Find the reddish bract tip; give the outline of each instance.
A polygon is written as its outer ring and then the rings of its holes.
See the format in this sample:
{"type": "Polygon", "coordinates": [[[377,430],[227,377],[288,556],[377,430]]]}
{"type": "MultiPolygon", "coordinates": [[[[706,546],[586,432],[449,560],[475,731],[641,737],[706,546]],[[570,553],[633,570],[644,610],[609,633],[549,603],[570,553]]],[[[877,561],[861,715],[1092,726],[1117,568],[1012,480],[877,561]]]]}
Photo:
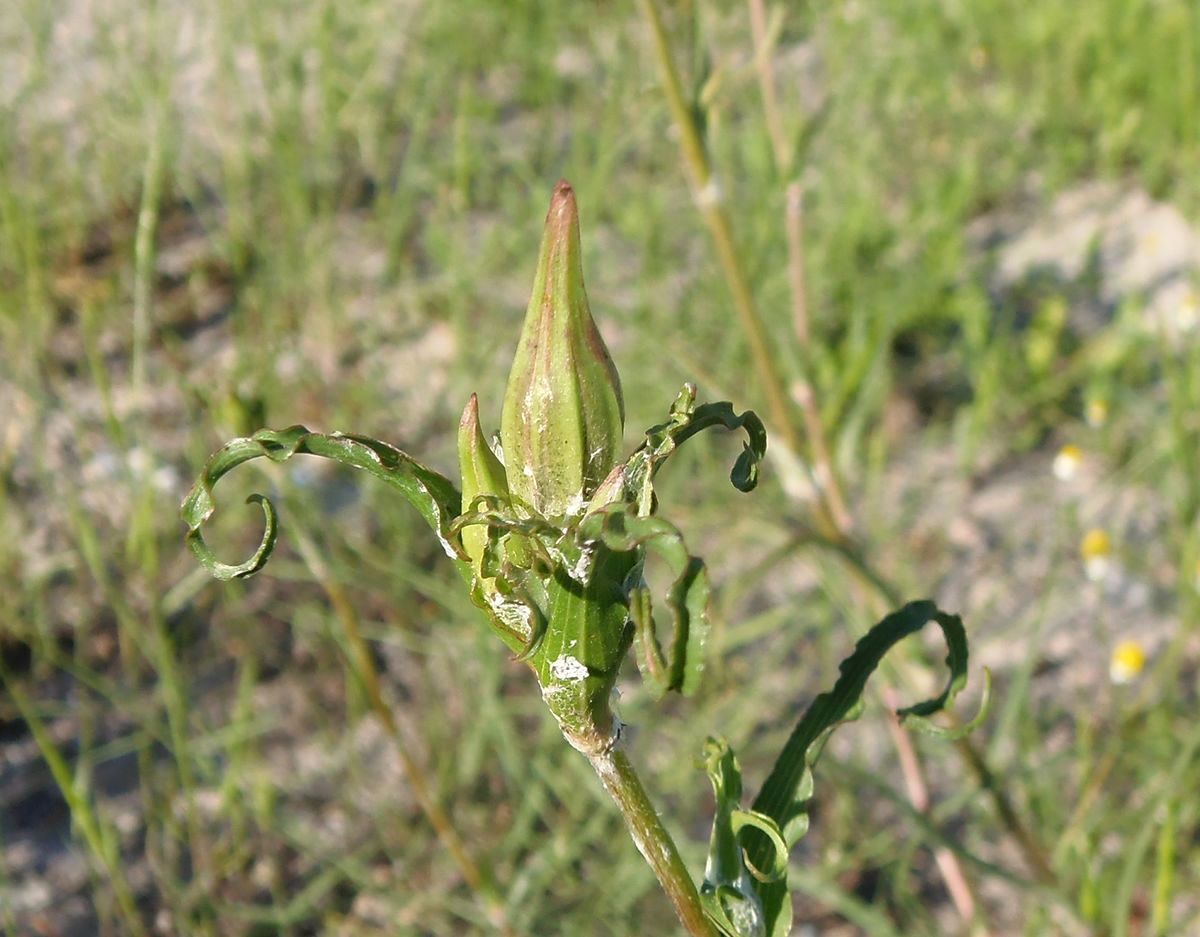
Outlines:
{"type": "Polygon", "coordinates": [[[476,393],[472,393],[464,410],[460,422],[460,426],[471,426],[478,423],[478,401],[476,393]]]}
{"type": "Polygon", "coordinates": [[[569,224],[577,218],[578,212],[574,191],[569,183],[564,179],[560,179],[554,189],[547,216],[547,225],[557,221],[555,227],[559,230],[563,230],[562,225],[569,224]]]}

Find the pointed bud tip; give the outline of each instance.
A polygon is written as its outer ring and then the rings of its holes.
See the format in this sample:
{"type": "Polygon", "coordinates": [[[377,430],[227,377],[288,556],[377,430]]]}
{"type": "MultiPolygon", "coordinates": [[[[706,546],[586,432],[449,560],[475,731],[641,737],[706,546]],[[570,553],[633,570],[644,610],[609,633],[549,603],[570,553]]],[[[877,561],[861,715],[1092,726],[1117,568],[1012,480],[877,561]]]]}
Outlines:
{"type": "Polygon", "coordinates": [[[478,424],[479,419],[478,414],[478,402],[477,393],[472,393],[465,407],[460,420],[460,426],[465,427],[470,427],[478,424]]]}
{"type": "Polygon", "coordinates": [[[553,221],[569,223],[577,219],[578,210],[574,192],[570,184],[564,179],[560,179],[554,189],[547,217],[547,226],[553,221]]]}

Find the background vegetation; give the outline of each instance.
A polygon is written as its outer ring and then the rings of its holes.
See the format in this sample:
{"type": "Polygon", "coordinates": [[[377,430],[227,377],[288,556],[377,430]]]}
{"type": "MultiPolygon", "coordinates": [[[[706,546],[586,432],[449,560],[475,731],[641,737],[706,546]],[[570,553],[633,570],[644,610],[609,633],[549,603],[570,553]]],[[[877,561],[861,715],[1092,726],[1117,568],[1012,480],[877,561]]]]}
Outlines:
{"type": "MultiPolygon", "coordinates": [[[[670,934],[672,914],[584,761],[565,748],[522,666],[508,659],[434,559],[440,549],[407,507],[367,480],[305,464],[228,481],[216,543],[235,557],[259,532],[237,490],[278,489],[285,532],[270,570],[244,585],[210,582],[183,548],[177,504],[209,453],[233,434],[294,423],[379,435],[452,473],[454,428],[468,394],[498,401],[524,309],[548,194],[563,175],[580,197],[589,294],[624,380],[631,445],[690,378],[706,397],[762,408],[762,391],[684,173],[645,24],[632,3],[231,1],[9,0],[0,11],[0,734],[0,922],[10,934],[456,934],[488,931],[479,905],[417,808],[396,752],[411,755],[477,860],[492,872],[513,930],[523,934],[670,934]],[[368,638],[397,730],[379,728],[346,635],[355,624],[368,638]]],[[[793,859],[800,925],[822,934],[1200,934],[1197,707],[1200,381],[1194,270],[1163,321],[1150,317],[1146,290],[1113,290],[1102,228],[1082,237],[1086,263],[1068,276],[1050,262],[1006,278],[1006,245],[1065,192],[1133,193],[1144,218],[1200,216],[1200,9],[1189,0],[852,0],[777,10],[766,48],[795,165],[781,172],[763,104],[747,8],[698,0],[669,8],[666,25],[703,123],[739,249],[784,371],[808,374],[862,542],[907,598],[928,594],[964,616],[977,658],[996,669],[998,701],[976,742],[986,767],[946,743],[917,741],[931,806],[914,808],[878,704],[825,755],[812,833],[793,859]],[[803,181],[810,350],[796,342],[784,222],[785,185],[803,181]],[[1150,663],[1131,686],[1109,684],[1109,653],[1121,637],[1142,641],[1150,663]],[[949,900],[936,855],[956,853],[977,903],[972,923],[949,900]],[[1089,580],[1077,547],[1087,528],[1106,529],[1114,546],[1109,568],[1089,580]],[[1052,477],[1049,458],[1066,441],[1081,446],[1083,464],[1067,483],[1052,477]]],[[[718,441],[697,444],[665,482],[673,514],[718,579],[717,633],[707,687],[697,700],[652,708],[631,669],[622,704],[636,759],[699,872],[712,797],[696,761],[707,733],[724,733],[739,751],[751,791],[787,729],[878,611],[836,555],[813,547],[796,459],[776,459],[752,497],[716,487],[730,456],[718,441]]],[[[1134,219],[1129,230],[1173,247],[1195,234],[1134,219]]]]}

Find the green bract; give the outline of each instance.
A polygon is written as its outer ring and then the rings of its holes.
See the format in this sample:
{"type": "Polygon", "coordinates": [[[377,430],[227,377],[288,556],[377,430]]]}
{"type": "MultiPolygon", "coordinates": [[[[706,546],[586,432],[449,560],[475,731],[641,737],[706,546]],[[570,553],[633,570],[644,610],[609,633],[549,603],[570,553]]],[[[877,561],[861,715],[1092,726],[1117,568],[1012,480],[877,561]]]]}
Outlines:
{"type": "MultiPolygon", "coordinates": [[[[462,501],[464,508],[471,509],[480,498],[485,505],[489,499],[496,505],[507,504],[509,496],[504,466],[489,447],[480,429],[477,396],[472,394],[461,418],[458,435],[458,452],[462,484],[462,501]]],[[[481,574],[488,532],[479,525],[463,528],[461,542],[477,576],[481,574]]]]}

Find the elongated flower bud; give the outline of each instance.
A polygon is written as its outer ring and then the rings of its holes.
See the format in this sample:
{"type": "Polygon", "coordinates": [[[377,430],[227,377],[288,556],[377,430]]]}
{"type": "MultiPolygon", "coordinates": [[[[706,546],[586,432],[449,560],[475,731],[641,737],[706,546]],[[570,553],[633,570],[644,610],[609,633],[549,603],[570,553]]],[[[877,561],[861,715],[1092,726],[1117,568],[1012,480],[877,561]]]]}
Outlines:
{"type": "MultiPolygon", "coordinates": [[[[480,428],[477,395],[472,394],[463,412],[458,433],[458,450],[462,480],[462,507],[464,512],[470,512],[474,499],[483,494],[508,498],[508,490],[504,467],[488,446],[480,428]]],[[[487,538],[487,531],[485,525],[469,525],[462,529],[461,537],[464,549],[478,573],[480,569],[487,538]]]]}
{"type": "Polygon", "coordinates": [[[613,468],[623,436],[624,409],[618,374],[591,315],[583,281],[577,207],[573,191],[564,180],[555,187],[547,217],[532,294],[504,398],[501,432],[509,490],[516,505],[546,517],[579,513],[594,490],[613,468]]]}

